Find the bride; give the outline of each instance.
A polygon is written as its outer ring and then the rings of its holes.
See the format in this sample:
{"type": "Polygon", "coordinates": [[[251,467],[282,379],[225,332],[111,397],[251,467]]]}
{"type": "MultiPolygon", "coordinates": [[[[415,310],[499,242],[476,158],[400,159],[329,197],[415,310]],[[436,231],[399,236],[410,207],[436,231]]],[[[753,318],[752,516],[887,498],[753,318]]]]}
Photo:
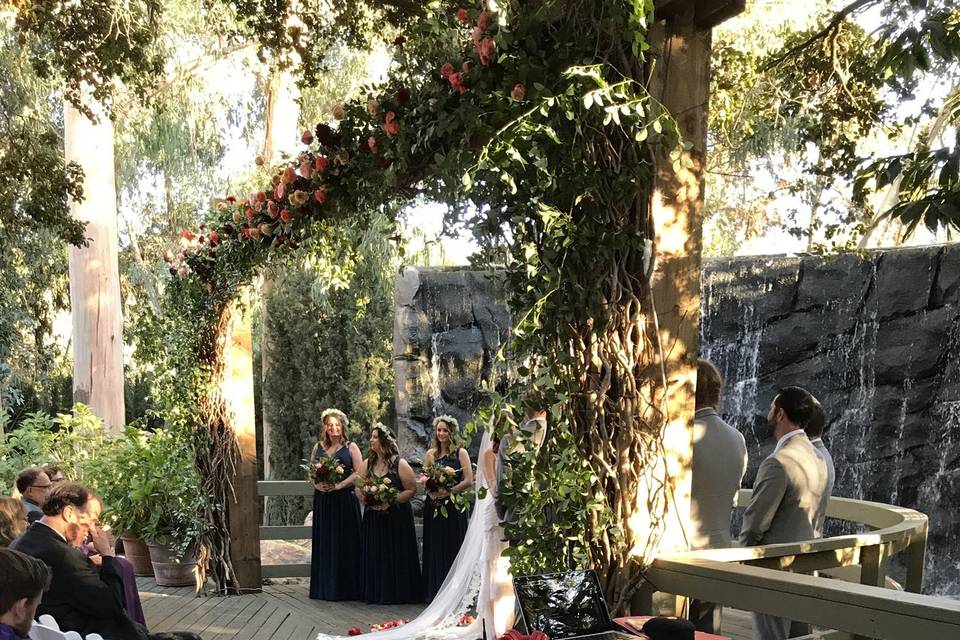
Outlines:
{"type": "MultiPolygon", "coordinates": [[[[494,640],[513,626],[514,603],[508,558],[500,556],[506,545],[494,503],[496,491],[496,443],[492,442],[489,432],[483,436],[478,459],[477,484],[486,488],[485,497],[477,499],[461,548],[437,595],[418,617],[400,627],[382,631],[362,634],[365,640],[475,640],[479,638],[494,640]],[[475,607],[478,615],[469,626],[459,626],[462,618],[475,607]]],[[[338,640],[344,637],[320,634],[317,640],[338,640]]]]}

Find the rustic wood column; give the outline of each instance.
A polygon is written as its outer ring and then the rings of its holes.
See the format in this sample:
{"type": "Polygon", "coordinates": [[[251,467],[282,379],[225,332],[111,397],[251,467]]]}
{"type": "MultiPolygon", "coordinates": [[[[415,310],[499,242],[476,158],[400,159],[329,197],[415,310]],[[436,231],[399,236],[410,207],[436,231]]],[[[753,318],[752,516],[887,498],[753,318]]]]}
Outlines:
{"type": "Polygon", "coordinates": [[[117,206],[115,181],[113,124],[102,107],[85,91],[84,104],[92,110],[99,120],[95,123],[65,100],[64,105],[64,161],[78,163],[84,171],[82,201],[69,200],[72,217],[85,223],[86,247],[69,247],[69,274],[74,364],[73,373],[73,401],[87,404],[102,421],[108,432],[119,433],[125,424],[123,357],[123,328],[118,259],[117,206]]]}
{"type": "Polygon", "coordinates": [[[225,363],[223,396],[230,422],[236,434],[239,456],[232,482],[235,499],[228,507],[231,542],[231,559],[241,592],[259,591],[262,586],[259,529],[259,502],[257,492],[258,471],[257,466],[255,416],[253,385],[253,359],[249,291],[232,304],[224,354],[225,363]]]}

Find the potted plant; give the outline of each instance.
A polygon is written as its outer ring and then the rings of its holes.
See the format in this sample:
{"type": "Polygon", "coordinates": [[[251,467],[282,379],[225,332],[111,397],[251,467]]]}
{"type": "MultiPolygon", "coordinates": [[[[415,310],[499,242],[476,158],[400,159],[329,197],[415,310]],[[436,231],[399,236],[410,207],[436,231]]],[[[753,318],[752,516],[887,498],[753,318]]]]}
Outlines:
{"type": "Polygon", "coordinates": [[[144,524],[147,518],[143,501],[133,499],[133,488],[143,484],[146,473],[144,462],[147,457],[146,448],[148,439],[146,434],[134,426],[128,426],[123,433],[107,442],[101,454],[88,463],[87,476],[96,488],[104,504],[104,511],[100,519],[110,525],[111,530],[118,534],[123,543],[124,554],[134,567],[135,574],[139,576],[155,576],[146,544],[142,538],[144,524]]]}
{"type": "Polygon", "coordinates": [[[172,429],[150,433],[129,427],[115,443],[112,453],[99,466],[111,465],[113,470],[101,472],[102,480],[97,483],[108,510],[107,517],[116,530],[145,541],[157,583],[162,586],[192,585],[196,582],[197,542],[205,524],[203,517],[203,496],[198,475],[193,464],[192,447],[185,436],[172,429]]]}

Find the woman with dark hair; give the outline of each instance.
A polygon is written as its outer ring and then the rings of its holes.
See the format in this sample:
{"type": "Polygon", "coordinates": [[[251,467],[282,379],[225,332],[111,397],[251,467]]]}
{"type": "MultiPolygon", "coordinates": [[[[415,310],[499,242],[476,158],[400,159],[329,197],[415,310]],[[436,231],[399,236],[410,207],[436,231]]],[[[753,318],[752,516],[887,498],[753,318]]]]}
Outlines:
{"type": "Polygon", "coordinates": [[[22,534],[26,529],[28,525],[28,520],[26,512],[21,502],[14,498],[4,496],[0,498],[0,547],[7,547],[11,542],[22,534]]]}
{"type": "Polygon", "coordinates": [[[321,462],[337,467],[340,471],[328,479],[317,476],[331,473],[325,470],[320,474],[310,471],[315,489],[313,507],[311,570],[309,597],[313,599],[332,600],[355,600],[361,596],[359,567],[360,547],[360,510],[358,501],[352,490],[357,469],[361,466],[361,453],[359,447],[347,439],[346,432],[349,422],[344,413],[336,409],[326,409],[321,415],[321,430],[319,438],[310,455],[311,470],[326,469],[321,462]]]}
{"type": "Polygon", "coordinates": [[[425,600],[431,601],[440,588],[459,551],[468,526],[467,514],[454,505],[449,496],[468,490],[473,486],[473,470],[467,449],[459,446],[456,440],[458,421],[451,416],[444,415],[436,418],[433,423],[435,433],[433,447],[427,451],[423,461],[425,469],[434,468],[451,476],[450,487],[428,485],[423,512],[423,569],[425,600]]]}
{"type": "Polygon", "coordinates": [[[369,456],[362,464],[358,473],[363,482],[397,489],[396,495],[386,502],[372,500],[363,491],[357,490],[364,503],[364,511],[361,528],[361,573],[363,581],[363,599],[372,604],[394,604],[422,602],[422,584],[413,514],[409,501],[415,493],[416,483],[412,469],[406,460],[400,457],[396,440],[387,427],[378,423],[371,431],[369,456]]]}

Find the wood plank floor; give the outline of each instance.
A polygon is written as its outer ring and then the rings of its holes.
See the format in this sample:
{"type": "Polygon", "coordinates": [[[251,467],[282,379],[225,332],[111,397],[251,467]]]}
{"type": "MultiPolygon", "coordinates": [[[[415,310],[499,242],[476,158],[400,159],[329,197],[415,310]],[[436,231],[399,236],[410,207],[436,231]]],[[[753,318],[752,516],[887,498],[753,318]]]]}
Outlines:
{"type": "Polygon", "coordinates": [[[167,631],[191,631],[202,636],[203,640],[312,640],[320,633],[343,635],[353,626],[368,631],[371,624],[399,618],[411,619],[420,613],[422,605],[394,605],[390,606],[368,605],[356,602],[325,602],[308,599],[308,583],[304,580],[277,580],[274,584],[266,585],[261,593],[227,597],[196,596],[191,587],[159,587],[152,578],[137,578],[148,629],[156,633],[167,631]]]}
{"type": "MultiPolygon", "coordinates": [[[[152,632],[177,631],[191,631],[200,635],[205,640],[314,640],[318,633],[345,635],[349,628],[358,627],[367,632],[371,624],[399,618],[413,619],[423,608],[419,605],[378,606],[352,602],[326,602],[308,599],[308,581],[295,579],[275,580],[274,584],[266,585],[261,593],[227,597],[196,596],[191,587],[159,587],[152,578],[138,578],[138,585],[148,627],[152,632]]],[[[751,621],[749,612],[723,608],[723,634],[733,640],[751,640],[751,621]]]]}

